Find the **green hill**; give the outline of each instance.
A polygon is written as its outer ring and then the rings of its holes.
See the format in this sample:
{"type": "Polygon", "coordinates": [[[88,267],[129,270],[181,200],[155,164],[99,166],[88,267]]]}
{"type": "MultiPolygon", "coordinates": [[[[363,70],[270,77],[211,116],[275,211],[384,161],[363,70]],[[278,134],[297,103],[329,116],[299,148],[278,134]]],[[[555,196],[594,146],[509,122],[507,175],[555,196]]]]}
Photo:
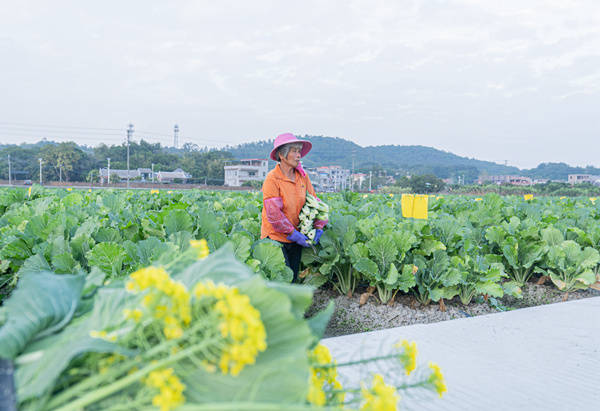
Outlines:
{"type": "MultiPolygon", "coordinates": [[[[515,167],[509,167],[495,163],[462,157],[451,153],[424,146],[411,146],[391,145],[363,147],[345,139],[319,136],[305,136],[301,138],[313,142],[313,148],[310,154],[302,162],[307,167],[311,167],[331,165],[339,165],[346,168],[363,171],[384,169],[399,174],[422,174],[431,173],[443,178],[464,176],[466,182],[473,181],[481,174],[521,174],[520,170],[515,167]]],[[[266,158],[273,147],[273,140],[268,140],[224,148],[237,159],[248,158],[266,158]]]]}

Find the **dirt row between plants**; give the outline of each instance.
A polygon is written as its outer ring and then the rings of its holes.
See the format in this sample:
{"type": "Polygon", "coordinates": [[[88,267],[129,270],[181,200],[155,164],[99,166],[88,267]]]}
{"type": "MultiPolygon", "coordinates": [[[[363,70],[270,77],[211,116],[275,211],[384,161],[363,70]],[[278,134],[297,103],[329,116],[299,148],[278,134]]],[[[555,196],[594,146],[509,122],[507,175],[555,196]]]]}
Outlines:
{"type": "MultiPolygon", "coordinates": [[[[313,305],[309,308],[307,315],[311,315],[321,309],[325,308],[332,299],[335,303],[335,311],[325,332],[325,337],[331,337],[397,327],[415,324],[424,324],[482,315],[503,311],[562,302],[565,295],[552,285],[540,285],[529,283],[523,287],[523,298],[519,299],[508,296],[498,299],[490,299],[486,302],[480,298],[478,302],[473,302],[465,307],[458,298],[445,302],[445,311],[436,303],[424,306],[417,302],[413,296],[409,295],[397,296],[394,304],[390,305],[381,304],[375,296],[371,296],[364,305],[360,305],[360,294],[366,290],[360,290],[351,297],[343,296],[329,288],[321,288],[316,290],[313,301],[313,305]]],[[[589,289],[569,293],[567,301],[591,297],[600,296],[600,291],[589,289]]]]}

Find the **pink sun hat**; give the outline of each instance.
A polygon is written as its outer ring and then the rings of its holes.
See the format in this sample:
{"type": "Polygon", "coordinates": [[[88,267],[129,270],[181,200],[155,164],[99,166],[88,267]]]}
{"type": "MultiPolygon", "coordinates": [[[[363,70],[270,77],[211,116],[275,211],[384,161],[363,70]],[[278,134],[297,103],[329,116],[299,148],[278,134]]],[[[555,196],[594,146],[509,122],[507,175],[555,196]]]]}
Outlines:
{"type": "Polygon", "coordinates": [[[277,136],[274,142],[274,147],[270,154],[270,158],[274,161],[280,161],[276,157],[276,153],[278,148],[286,144],[293,143],[302,143],[303,145],[301,152],[301,157],[304,157],[310,151],[312,147],[312,143],[308,141],[304,140],[297,139],[292,133],[285,133],[277,136]]]}

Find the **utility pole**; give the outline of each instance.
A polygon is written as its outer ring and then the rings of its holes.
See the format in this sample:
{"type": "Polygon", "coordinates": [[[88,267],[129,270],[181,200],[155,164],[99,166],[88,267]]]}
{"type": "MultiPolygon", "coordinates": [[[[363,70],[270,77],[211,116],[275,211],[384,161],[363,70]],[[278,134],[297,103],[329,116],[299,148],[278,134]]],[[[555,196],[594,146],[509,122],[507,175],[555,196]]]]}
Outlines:
{"type": "Polygon", "coordinates": [[[127,131],[127,187],[129,190],[129,183],[130,175],[129,177],[130,163],[130,141],[133,135],[133,124],[129,124],[127,131]]]}
{"type": "Polygon", "coordinates": [[[12,185],[11,172],[11,163],[10,154],[8,154],[8,169],[9,185],[12,185]]]}
{"type": "Polygon", "coordinates": [[[107,185],[111,184],[110,183],[110,160],[112,159],[108,158],[107,159],[108,164],[107,175],[107,185]]]}
{"type": "Polygon", "coordinates": [[[154,163],[152,163],[151,168],[152,179],[152,183],[154,183],[154,163]]]}
{"type": "Polygon", "coordinates": [[[179,131],[179,127],[176,123],[174,126],[174,147],[177,148],[178,148],[178,143],[179,131]]]}
{"type": "Polygon", "coordinates": [[[41,186],[42,184],[42,158],[38,158],[39,162],[39,182],[41,186]]]}
{"type": "Polygon", "coordinates": [[[59,182],[62,183],[62,165],[59,164],[59,182]]]}
{"type": "Polygon", "coordinates": [[[372,171],[369,171],[369,192],[371,191],[371,187],[372,175],[372,171]]]}

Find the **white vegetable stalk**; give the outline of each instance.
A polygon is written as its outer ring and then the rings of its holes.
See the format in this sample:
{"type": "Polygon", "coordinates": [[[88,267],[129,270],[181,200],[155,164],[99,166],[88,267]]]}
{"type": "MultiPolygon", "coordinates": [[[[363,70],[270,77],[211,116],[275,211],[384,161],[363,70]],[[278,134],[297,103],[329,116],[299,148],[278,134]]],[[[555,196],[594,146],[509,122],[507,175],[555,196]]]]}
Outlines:
{"type": "Polygon", "coordinates": [[[328,220],[328,215],[329,209],[328,205],[321,201],[317,200],[317,198],[307,193],[306,196],[306,201],[299,215],[300,222],[299,225],[298,230],[309,238],[309,243],[312,243],[316,234],[316,230],[313,226],[315,220],[328,220]]]}

